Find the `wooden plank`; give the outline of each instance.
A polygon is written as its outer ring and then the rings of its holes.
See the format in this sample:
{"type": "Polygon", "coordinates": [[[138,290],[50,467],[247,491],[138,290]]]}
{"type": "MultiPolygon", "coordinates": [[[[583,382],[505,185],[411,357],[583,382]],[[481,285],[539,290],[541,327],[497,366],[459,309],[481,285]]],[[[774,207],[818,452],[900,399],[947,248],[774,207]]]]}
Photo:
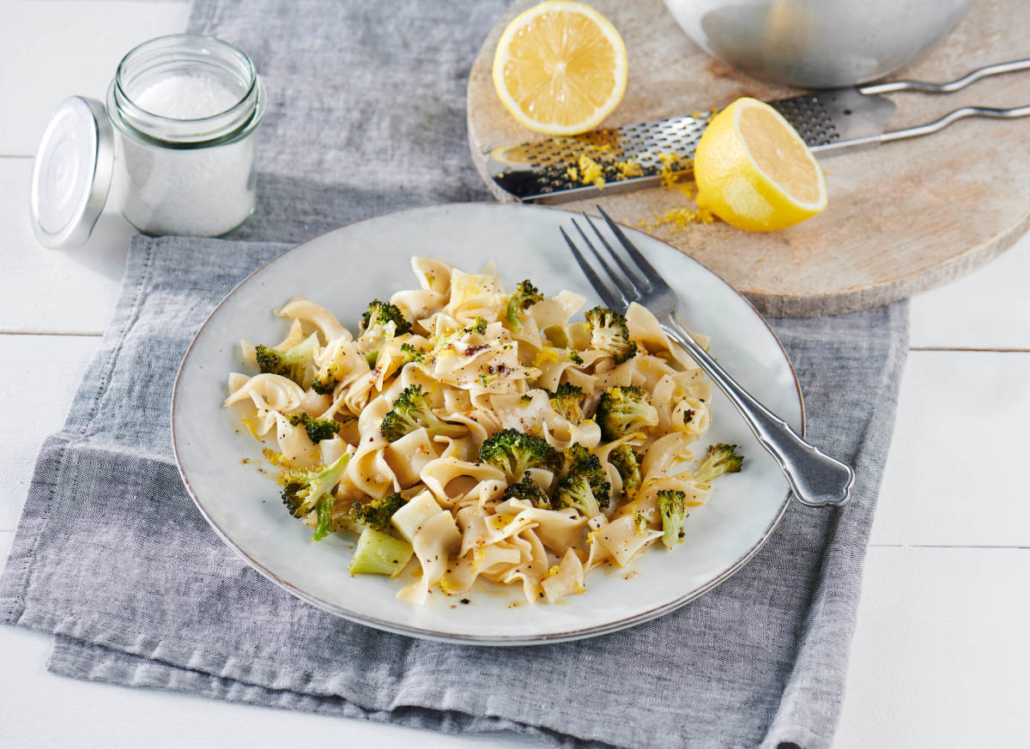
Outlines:
{"type": "MultiPolygon", "coordinates": [[[[189,11],[189,2],[114,2],[107,0],[91,2],[0,0],[0,48],[3,52],[3,63],[0,67],[0,101],[4,101],[7,115],[0,119],[0,155],[33,155],[50,113],[61,100],[70,95],[85,95],[103,100],[121,57],[133,47],[147,39],[184,30],[189,11]]],[[[27,196],[19,205],[27,205],[27,196]]]]}
{"type": "Polygon", "coordinates": [[[1030,421],[1030,353],[1002,353],[912,351],[900,390],[900,405],[871,537],[874,544],[986,545],[1030,547],[1030,507],[1023,470],[1026,464],[1026,426],[1030,421]]]}
{"type": "Polygon", "coordinates": [[[1025,234],[1012,248],[996,261],[955,283],[913,298],[911,307],[910,346],[917,347],[1030,350],[1030,292],[1026,283],[1030,276],[1030,234],[1025,234]]]}
{"type": "Polygon", "coordinates": [[[99,338],[91,337],[0,335],[0,360],[7,364],[0,369],[0,409],[5,427],[0,430],[0,524],[0,531],[13,529],[17,526],[39,448],[46,437],[62,428],[72,399],[85,369],[99,345],[99,338]]]}
{"type": "Polygon", "coordinates": [[[107,327],[124,273],[126,254],[133,231],[115,210],[106,210],[98,222],[93,235],[86,245],[72,250],[48,249],[38,244],[32,232],[28,207],[28,188],[33,160],[25,158],[0,158],[0,269],[0,300],[0,332],[49,332],[99,334],[107,327]]]}
{"type": "MultiPolygon", "coordinates": [[[[1015,147],[1026,140],[1026,122],[979,121],[962,122],[938,134],[826,159],[830,204],[823,215],[790,229],[770,234],[748,234],[723,224],[695,225],[674,234],[662,227],[654,233],[711,268],[771,316],[802,316],[840,313],[876,306],[953,281],[999,254],[1030,227],[1030,151],[1015,147]]],[[[614,127],[726,105],[743,94],[769,100],[794,95],[794,91],[758,82],[705,54],[680,31],[660,0],[596,0],[592,4],[622,32],[629,53],[629,80],[625,98],[604,125],[614,127]]],[[[978,0],[964,21],[943,43],[897,76],[929,80],[950,80],[983,65],[1025,57],[1030,18],[1019,0],[978,0]]],[[[497,39],[511,17],[537,0],[520,0],[500,19],[473,64],[468,90],[468,125],[473,160],[485,175],[485,155],[495,148],[543,138],[522,127],[504,109],[494,91],[490,70],[497,39]]],[[[891,130],[929,121],[955,108],[976,103],[1008,108],[1027,104],[1027,77],[1015,75],[987,80],[950,96],[898,95],[899,111],[889,124],[891,130]]],[[[679,191],[657,188],[620,195],[605,195],[558,206],[572,210],[590,210],[599,202],[615,218],[631,225],[673,207],[689,205],[679,191]]]]}
{"type": "Polygon", "coordinates": [[[869,550],[856,634],[853,642],[843,713],[834,748],[909,747],[915,749],[981,747],[1013,749],[1030,746],[1030,726],[1026,719],[1026,676],[1030,668],[1030,640],[1026,636],[1026,623],[1030,613],[1030,599],[1024,594],[1030,574],[1030,551],[987,549],[897,549],[873,548],[869,550]]]}

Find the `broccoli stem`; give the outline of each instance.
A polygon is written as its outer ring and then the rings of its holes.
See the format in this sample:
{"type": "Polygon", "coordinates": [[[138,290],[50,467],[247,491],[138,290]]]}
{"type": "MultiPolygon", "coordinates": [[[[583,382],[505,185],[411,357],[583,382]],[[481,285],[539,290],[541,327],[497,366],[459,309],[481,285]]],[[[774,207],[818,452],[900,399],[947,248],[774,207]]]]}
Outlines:
{"type": "Polygon", "coordinates": [[[317,508],[317,524],[312,539],[314,541],[320,541],[329,534],[332,521],[332,511],[335,500],[331,494],[325,494],[319,502],[317,508]]]}

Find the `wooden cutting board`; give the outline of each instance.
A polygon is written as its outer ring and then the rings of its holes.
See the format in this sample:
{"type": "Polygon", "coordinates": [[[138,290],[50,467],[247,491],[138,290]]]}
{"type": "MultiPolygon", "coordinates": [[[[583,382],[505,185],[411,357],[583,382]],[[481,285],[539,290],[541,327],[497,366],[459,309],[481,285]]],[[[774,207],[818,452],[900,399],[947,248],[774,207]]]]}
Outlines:
{"type": "MultiPolygon", "coordinates": [[[[827,211],[807,222],[774,234],[745,233],[720,222],[710,225],[693,224],[677,232],[661,226],[652,233],[703,263],[741,291],[767,316],[790,317],[846,313],[885,304],[954,280],[997,256],[1030,227],[1030,118],[1006,121],[965,120],[931,136],[823,158],[829,194],[827,211]]],[[[703,52],[682,33],[660,0],[590,0],[622,33],[629,55],[629,82],[624,100],[604,124],[613,127],[725,105],[743,95],[769,100],[795,95],[797,91],[754,80],[703,52]]],[[[982,65],[1030,57],[1030,12],[1024,0],[980,0],[950,37],[895,77],[935,81],[950,80],[982,65]]],[[[511,18],[536,0],[518,0],[497,23],[473,64],[468,89],[468,131],[473,160],[498,200],[511,200],[486,177],[484,155],[496,147],[543,138],[519,125],[502,106],[492,86],[491,67],[498,37],[511,18]]],[[[899,109],[887,127],[893,130],[930,121],[959,106],[980,105],[1005,108],[1030,104],[1030,72],[990,78],[952,95],[893,94],[899,109]]],[[[674,207],[692,207],[678,191],[656,188],[560,205],[563,210],[590,210],[598,202],[617,220],[632,226],[674,207]]]]}

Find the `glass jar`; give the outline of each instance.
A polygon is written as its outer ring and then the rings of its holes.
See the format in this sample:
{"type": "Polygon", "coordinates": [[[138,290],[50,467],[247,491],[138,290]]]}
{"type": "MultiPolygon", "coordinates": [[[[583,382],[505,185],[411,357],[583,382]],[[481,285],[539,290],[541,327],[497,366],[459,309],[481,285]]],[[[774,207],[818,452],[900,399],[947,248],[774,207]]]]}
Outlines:
{"type": "Polygon", "coordinates": [[[125,55],[108,90],[106,110],[114,129],[116,159],[112,190],[125,219],[142,233],[202,236],[221,236],[242,225],[255,209],[254,133],[265,115],[267,104],[264,87],[249,57],[235,46],[214,38],[192,35],[173,35],[146,41],[125,55]]]}

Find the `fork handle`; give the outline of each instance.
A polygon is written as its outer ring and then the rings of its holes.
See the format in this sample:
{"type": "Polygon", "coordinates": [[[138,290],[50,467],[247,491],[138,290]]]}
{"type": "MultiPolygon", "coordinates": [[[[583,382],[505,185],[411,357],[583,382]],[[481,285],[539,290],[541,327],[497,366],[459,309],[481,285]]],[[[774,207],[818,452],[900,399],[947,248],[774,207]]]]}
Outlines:
{"type": "Polygon", "coordinates": [[[857,86],[860,93],[870,95],[876,95],[901,91],[917,91],[931,93],[950,93],[960,90],[985,77],[1030,69],[1030,58],[990,65],[979,68],[958,79],[944,83],[934,83],[919,81],[905,80],[857,86]]]}
{"type": "Polygon", "coordinates": [[[825,454],[799,436],[785,421],[771,412],[744,389],[702,348],[679,320],[670,314],[663,322],[664,331],[685,349],[734,404],[758,440],[779,464],[797,500],[810,507],[841,506],[848,501],[854,480],[854,472],[851,467],[825,454]]]}

